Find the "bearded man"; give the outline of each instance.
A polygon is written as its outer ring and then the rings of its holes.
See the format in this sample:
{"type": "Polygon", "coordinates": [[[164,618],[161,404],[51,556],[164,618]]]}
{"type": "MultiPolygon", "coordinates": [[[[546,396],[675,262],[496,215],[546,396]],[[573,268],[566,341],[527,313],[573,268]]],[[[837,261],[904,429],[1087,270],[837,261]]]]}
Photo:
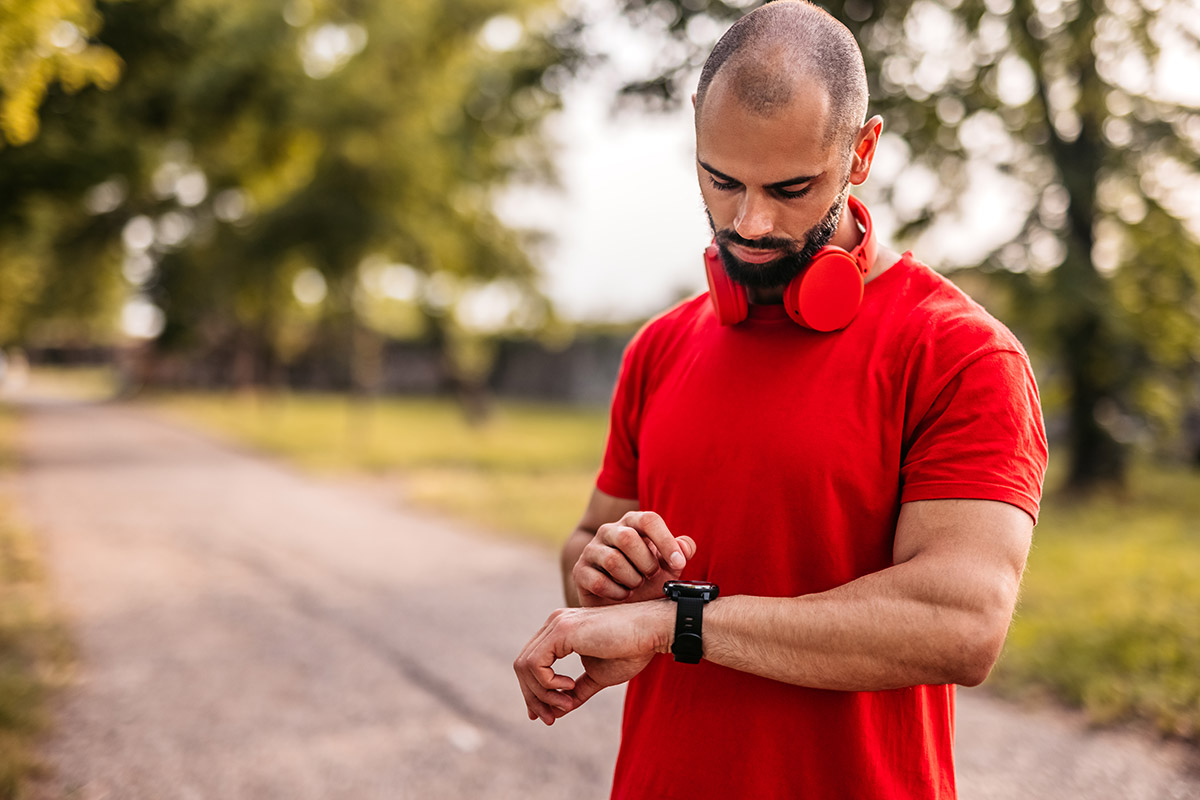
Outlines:
{"type": "Polygon", "coordinates": [[[1012,616],[1040,502],[1047,452],[1035,381],[1025,352],[1012,334],[954,286],[914,258],[876,243],[868,210],[848,192],[868,178],[882,128],[880,117],[867,118],[867,85],[861,54],[849,30],[807,1],[778,0],[745,16],[715,45],[694,95],[697,171],[715,239],[706,257],[711,290],[649,321],[628,347],[613,401],[608,441],[594,494],[562,553],[567,607],[553,613],[514,662],[531,720],[552,724],[605,687],[629,681],[613,798],[672,798],[953,798],[953,687],[983,682],[1000,652],[1012,616]],[[555,673],[554,662],[572,652],[581,655],[586,672],[575,678],[555,673]]]}

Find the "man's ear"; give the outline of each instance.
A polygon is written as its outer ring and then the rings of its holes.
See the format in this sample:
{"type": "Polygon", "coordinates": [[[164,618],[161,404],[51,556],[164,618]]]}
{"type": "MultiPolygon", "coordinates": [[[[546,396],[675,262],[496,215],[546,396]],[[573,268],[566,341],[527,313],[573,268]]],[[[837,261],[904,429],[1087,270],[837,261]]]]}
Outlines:
{"type": "Polygon", "coordinates": [[[696,110],[697,93],[693,92],[691,96],[691,102],[693,106],[693,110],[696,110]]]}
{"type": "Polygon", "coordinates": [[[879,115],[875,115],[865,122],[855,137],[850,174],[850,182],[856,185],[863,183],[868,177],[877,148],[882,129],[883,121],[879,115]]]}

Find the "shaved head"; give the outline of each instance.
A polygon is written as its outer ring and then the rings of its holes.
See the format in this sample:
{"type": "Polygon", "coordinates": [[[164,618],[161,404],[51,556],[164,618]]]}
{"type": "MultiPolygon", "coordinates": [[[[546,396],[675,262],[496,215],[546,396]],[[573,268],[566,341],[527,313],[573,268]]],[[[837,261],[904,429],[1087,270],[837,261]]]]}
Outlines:
{"type": "Polygon", "coordinates": [[[714,81],[731,91],[742,106],[752,113],[766,117],[773,116],[789,106],[798,93],[812,91],[814,87],[824,90],[830,104],[826,141],[850,145],[865,120],[868,96],[866,76],[861,51],[849,30],[825,11],[805,0],[775,0],[744,16],[729,29],[713,49],[702,70],[696,96],[696,110],[698,119],[705,97],[714,81]]]}

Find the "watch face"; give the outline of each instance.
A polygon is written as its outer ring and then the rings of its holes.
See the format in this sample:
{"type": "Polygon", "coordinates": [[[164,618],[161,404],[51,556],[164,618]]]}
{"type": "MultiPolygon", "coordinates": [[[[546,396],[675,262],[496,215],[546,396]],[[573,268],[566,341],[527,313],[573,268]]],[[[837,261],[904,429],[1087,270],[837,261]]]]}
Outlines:
{"type": "Polygon", "coordinates": [[[714,583],[695,581],[669,581],[664,584],[664,594],[672,599],[677,599],[683,597],[697,598],[707,602],[717,598],[719,594],[719,587],[714,583]]]}

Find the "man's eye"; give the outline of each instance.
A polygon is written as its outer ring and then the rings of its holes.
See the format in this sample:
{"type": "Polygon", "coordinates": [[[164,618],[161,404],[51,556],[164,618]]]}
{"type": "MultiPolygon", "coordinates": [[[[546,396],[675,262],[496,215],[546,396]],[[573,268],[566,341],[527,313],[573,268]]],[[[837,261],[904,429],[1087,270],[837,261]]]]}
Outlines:
{"type": "Polygon", "coordinates": [[[806,186],[797,190],[789,190],[781,188],[776,190],[781,197],[792,199],[799,198],[805,196],[809,191],[811,187],[810,186],[806,186]]]}
{"type": "Polygon", "coordinates": [[[733,191],[739,188],[740,184],[733,182],[722,182],[710,176],[710,182],[714,189],[721,191],[733,191]]]}

